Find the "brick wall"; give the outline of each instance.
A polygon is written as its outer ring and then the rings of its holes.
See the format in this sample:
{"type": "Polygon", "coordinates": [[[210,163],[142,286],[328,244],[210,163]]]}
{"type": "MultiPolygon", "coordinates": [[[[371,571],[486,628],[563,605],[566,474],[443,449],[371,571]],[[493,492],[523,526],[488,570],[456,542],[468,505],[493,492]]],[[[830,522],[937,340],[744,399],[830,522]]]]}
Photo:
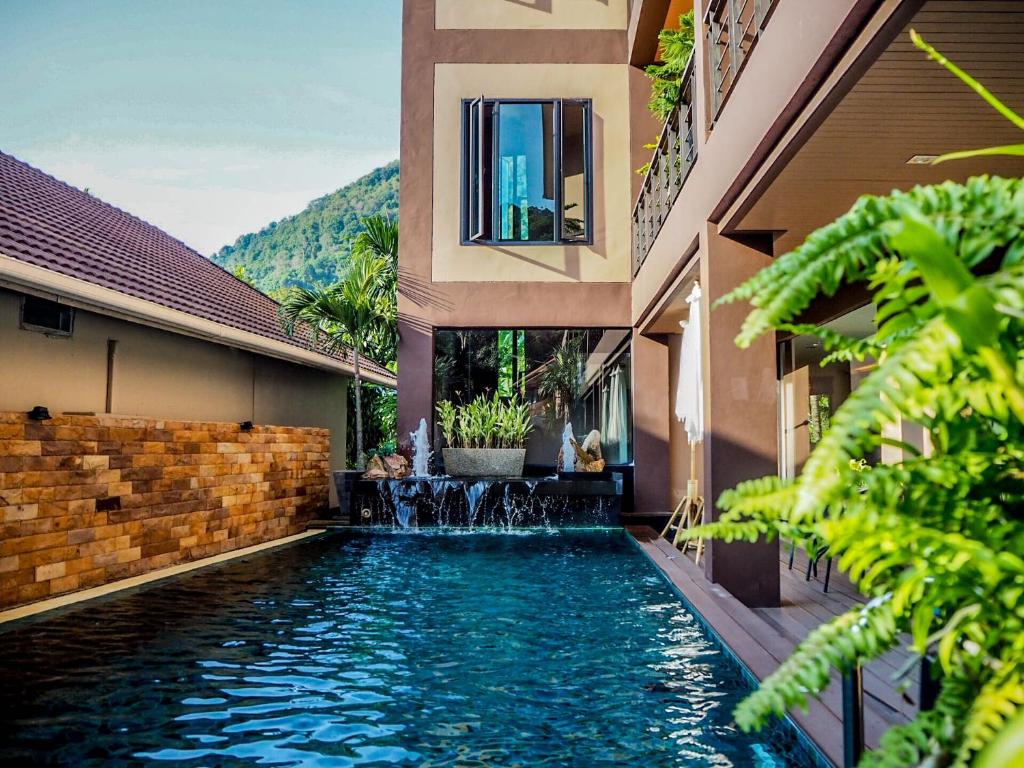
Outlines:
{"type": "Polygon", "coordinates": [[[301,532],[308,521],[328,506],[330,431],[323,429],[259,426],[246,434],[234,423],[180,422],[105,416],[61,415],[43,422],[30,421],[24,413],[0,413],[0,608],[7,608],[301,532]]]}

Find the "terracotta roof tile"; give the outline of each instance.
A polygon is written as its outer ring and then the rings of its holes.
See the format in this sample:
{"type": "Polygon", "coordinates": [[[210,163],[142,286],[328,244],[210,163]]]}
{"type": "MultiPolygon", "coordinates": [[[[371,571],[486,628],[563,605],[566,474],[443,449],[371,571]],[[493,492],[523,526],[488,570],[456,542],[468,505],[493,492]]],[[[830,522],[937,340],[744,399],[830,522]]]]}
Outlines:
{"type": "MultiPolygon", "coordinates": [[[[52,177],[0,151],[0,254],[211,321],[308,350],[305,339],[289,337],[281,328],[277,303],[159,228],[52,177]]],[[[362,361],[365,371],[392,378],[392,373],[373,361],[362,361]]],[[[351,353],[326,356],[351,364],[351,353]]]]}

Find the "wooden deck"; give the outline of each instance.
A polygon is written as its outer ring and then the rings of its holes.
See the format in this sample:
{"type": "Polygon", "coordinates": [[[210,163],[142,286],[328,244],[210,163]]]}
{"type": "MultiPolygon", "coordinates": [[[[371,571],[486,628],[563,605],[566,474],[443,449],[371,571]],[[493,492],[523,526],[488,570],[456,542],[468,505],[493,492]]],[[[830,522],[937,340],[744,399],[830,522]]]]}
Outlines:
{"type": "MultiPolygon", "coordinates": [[[[848,579],[833,568],[828,594],[823,591],[824,561],[820,564],[818,578],[805,579],[807,560],[801,551],[797,553],[793,570],[788,569],[788,553],[784,546],[780,548],[782,607],[749,609],[721,587],[705,580],[702,570],[649,527],[626,527],[640,546],[683,594],[693,607],[759,680],[776,669],[798,643],[816,626],[864,602],[848,579]]],[[[907,652],[895,649],[864,669],[865,742],[869,748],[877,746],[881,734],[891,726],[907,721],[916,711],[918,668],[916,664],[903,680],[906,692],[901,692],[894,678],[909,659],[907,652]]],[[[831,685],[805,712],[795,711],[790,714],[801,728],[834,764],[842,765],[842,713],[839,678],[836,674],[831,685]]]]}

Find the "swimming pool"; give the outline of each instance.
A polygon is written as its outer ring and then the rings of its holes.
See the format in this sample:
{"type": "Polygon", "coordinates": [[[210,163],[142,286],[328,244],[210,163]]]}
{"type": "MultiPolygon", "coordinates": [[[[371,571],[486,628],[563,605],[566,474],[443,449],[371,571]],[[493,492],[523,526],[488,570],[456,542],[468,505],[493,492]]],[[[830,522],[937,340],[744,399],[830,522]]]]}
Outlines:
{"type": "Polygon", "coordinates": [[[0,716],[4,725],[0,763],[105,765],[175,762],[186,765],[661,766],[820,766],[787,721],[751,737],[730,724],[733,707],[751,684],[622,530],[529,532],[500,534],[337,532],[262,553],[14,626],[0,633],[0,716]]]}

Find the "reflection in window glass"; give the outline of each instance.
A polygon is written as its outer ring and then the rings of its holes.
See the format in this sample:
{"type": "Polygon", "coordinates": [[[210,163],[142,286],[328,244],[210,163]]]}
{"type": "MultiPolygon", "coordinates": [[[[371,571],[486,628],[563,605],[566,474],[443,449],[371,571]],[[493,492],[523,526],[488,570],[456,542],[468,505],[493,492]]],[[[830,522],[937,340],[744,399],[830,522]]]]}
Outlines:
{"type": "Polygon", "coordinates": [[[587,188],[587,143],[589,139],[586,135],[587,125],[585,107],[581,102],[563,101],[562,106],[562,176],[563,182],[562,201],[563,211],[562,240],[582,240],[586,238],[587,228],[586,192],[587,188]]]}
{"type": "Polygon", "coordinates": [[[500,396],[522,395],[531,405],[534,428],[527,445],[527,463],[554,467],[561,442],[561,434],[565,424],[570,421],[580,442],[593,429],[600,430],[603,456],[609,464],[626,464],[632,460],[631,369],[627,330],[508,329],[504,330],[445,330],[435,333],[434,391],[435,402],[447,399],[458,404],[497,391],[500,396]]]}
{"type": "Polygon", "coordinates": [[[555,191],[553,103],[502,103],[498,110],[498,201],[499,235],[501,240],[554,241],[555,191]]]}

